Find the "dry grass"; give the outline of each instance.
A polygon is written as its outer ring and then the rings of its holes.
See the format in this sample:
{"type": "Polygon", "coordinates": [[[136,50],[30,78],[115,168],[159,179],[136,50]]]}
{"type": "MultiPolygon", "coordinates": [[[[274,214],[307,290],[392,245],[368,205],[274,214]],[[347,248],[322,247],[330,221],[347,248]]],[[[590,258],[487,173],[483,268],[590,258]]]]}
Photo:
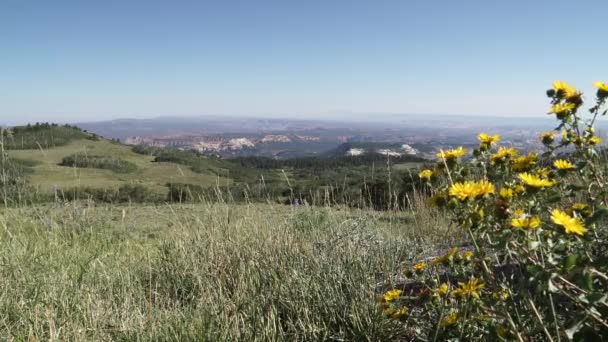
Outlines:
{"type": "Polygon", "coordinates": [[[335,208],[294,208],[268,205],[199,204],[185,206],[91,207],[75,203],[63,206],[3,209],[0,216],[0,340],[211,340],[385,340],[399,337],[406,333],[402,325],[382,317],[374,300],[376,285],[399,273],[402,265],[445,237],[434,221],[402,212],[383,213],[335,208]]]}

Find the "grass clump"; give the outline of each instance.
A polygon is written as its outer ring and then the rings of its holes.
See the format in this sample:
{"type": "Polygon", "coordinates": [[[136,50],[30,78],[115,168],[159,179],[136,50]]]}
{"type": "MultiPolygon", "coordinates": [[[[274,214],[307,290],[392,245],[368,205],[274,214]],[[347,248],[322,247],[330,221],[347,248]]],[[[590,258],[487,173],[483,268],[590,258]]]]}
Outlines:
{"type": "MultiPolygon", "coordinates": [[[[420,249],[411,239],[415,229],[404,229],[400,222],[376,219],[390,214],[325,208],[293,210],[283,206],[198,203],[193,205],[132,207],[105,206],[89,207],[74,203],[68,206],[5,209],[0,216],[0,257],[4,264],[0,272],[0,339],[31,340],[138,340],[142,341],[295,340],[389,340],[404,337],[408,332],[405,327],[383,318],[375,303],[377,283],[391,282],[401,263],[412,258],[420,249]]],[[[394,213],[390,216],[409,216],[404,213],[394,213]]],[[[420,230],[433,228],[419,226],[420,230]]]]}

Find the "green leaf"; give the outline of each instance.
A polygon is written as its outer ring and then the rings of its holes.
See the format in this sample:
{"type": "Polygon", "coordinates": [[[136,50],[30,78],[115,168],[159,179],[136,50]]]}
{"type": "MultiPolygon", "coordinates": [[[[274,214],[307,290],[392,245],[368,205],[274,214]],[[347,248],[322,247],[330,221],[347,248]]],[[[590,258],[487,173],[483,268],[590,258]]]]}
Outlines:
{"type": "Polygon", "coordinates": [[[578,255],[570,255],[563,259],[563,261],[562,265],[565,270],[569,270],[575,267],[578,259],[578,255]]]}
{"type": "Polygon", "coordinates": [[[584,272],[582,280],[584,290],[585,289],[591,291],[593,290],[593,276],[591,273],[587,272],[584,272]]]}

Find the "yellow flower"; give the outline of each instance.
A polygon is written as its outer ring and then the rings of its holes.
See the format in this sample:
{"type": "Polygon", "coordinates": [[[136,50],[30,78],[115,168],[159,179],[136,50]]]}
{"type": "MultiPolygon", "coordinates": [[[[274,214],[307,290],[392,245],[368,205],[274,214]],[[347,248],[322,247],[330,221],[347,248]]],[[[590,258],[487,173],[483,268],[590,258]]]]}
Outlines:
{"type": "Polygon", "coordinates": [[[607,83],[599,82],[601,81],[597,81],[592,84],[597,88],[597,89],[601,91],[608,92],[608,85],[607,83]]]}
{"type": "Polygon", "coordinates": [[[511,158],[518,155],[518,151],[514,148],[510,147],[511,148],[501,147],[500,147],[497,152],[492,155],[491,158],[492,163],[500,162],[507,158],[511,158]]]}
{"type": "Polygon", "coordinates": [[[449,190],[449,195],[455,197],[459,198],[460,200],[473,199],[483,195],[492,194],[495,192],[495,188],[493,184],[485,180],[479,181],[467,181],[458,183],[454,183],[449,190]]]}
{"type": "Polygon", "coordinates": [[[473,277],[469,279],[466,283],[460,282],[458,284],[460,287],[452,292],[453,295],[462,298],[468,298],[472,297],[478,299],[480,298],[480,294],[485,285],[478,279],[473,277]]]}
{"type": "Polygon", "coordinates": [[[575,98],[580,97],[581,93],[574,87],[570,85],[565,82],[559,81],[555,81],[553,84],[553,89],[557,92],[559,96],[564,97],[567,99],[571,99],[575,98]]]}
{"type": "Polygon", "coordinates": [[[512,198],[514,194],[513,189],[509,188],[501,188],[501,189],[499,192],[499,196],[503,199],[508,200],[512,198]]]}
{"type": "Polygon", "coordinates": [[[550,180],[541,178],[541,177],[527,173],[522,173],[518,175],[518,177],[525,185],[529,187],[538,189],[541,188],[550,187],[554,185],[554,182],[550,180]]]}
{"type": "Polygon", "coordinates": [[[537,155],[534,153],[530,153],[526,156],[522,156],[514,158],[511,162],[513,170],[513,171],[518,172],[524,172],[528,170],[535,164],[536,164],[537,159],[537,155]]]}
{"type": "Polygon", "coordinates": [[[581,236],[583,236],[587,231],[583,223],[579,218],[573,217],[564,212],[557,209],[554,209],[551,213],[551,218],[552,222],[563,227],[566,234],[575,234],[581,236]]]}
{"type": "Polygon", "coordinates": [[[520,194],[521,193],[525,190],[524,186],[520,185],[522,184],[517,184],[513,189],[513,190],[516,194],[520,194]]]}
{"type": "Polygon", "coordinates": [[[444,328],[452,326],[456,324],[458,319],[458,317],[457,313],[450,313],[443,318],[440,323],[440,326],[444,328]]]}
{"type": "Polygon", "coordinates": [[[492,293],[492,297],[495,299],[498,299],[503,301],[507,300],[510,296],[509,292],[508,291],[504,289],[501,289],[492,293]]]}
{"type": "Polygon", "coordinates": [[[502,338],[506,338],[508,336],[509,332],[509,330],[503,326],[499,326],[496,330],[497,335],[502,338]]]}
{"type": "Polygon", "coordinates": [[[449,285],[446,283],[441,283],[438,288],[433,291],[433,297],[446,297],[449,291],[449,285]]]}
{"type": "Polygon", "coordinates": [[[390,317],[394,319],[400,318],[401,317],[407,313],[407,307],[403,306],[397,310],[395,310],[391,308],[386,308],[384,311],[385,314],[390,317]]]}
{"type": "Polygon", "coordinates": [[[571,103],[567,103],[563,104],[556,104],[551,107],[551,109],[548,114],[555,114],[562,119],[565,115],[576,107],[576,105],[571,103]]]}
{"type": "Polygon", "coordinates": [[[535,229],[539,227],[540,225],[540,218],[537,216],[523,217],[519,216],[521,217],[512,218],[511,221],[511,226],[515,228],[530,229],[535,229]]]}
{"type": "Polygon", "coordinates": [[[496,135],[490,136],[484,133],[480,133],[478,136],[478,140],[483,144],[489,146],[499,141],[500,140],[500,136],[498,135],[496,135]]]}
{"type": "Polygon", "coordinates": [[[574,212],[575,212],[583,217],[587,217],[592,215],[593,213],[592,209],[586,204],[582,203],[575,203],[566,211],[570,216],[574,212]]]}
{"type": "Polygon", "coordinates": [[[542,142],[546,144],[549,144],[553,142],[555,137],[555,132],[544,132],[540,134],[539,137],[542,142]]]}
{"type": "Polygon", "coordinates": [[[403,291],[398,289],[394,289],[386,292],[382,297],[385,302],[389,302],[394,300],[398,298],[403,292],[403,291]]]}
{"type": "Polygon", "coordinates": [[[429,181],[433,175],[433,171],[431,170],[426,169],[424,170],[420,171],[418,175],[421,180],[429,181]]]}
{"type": "Polygon", "coordinates": [[[547,168],[542,168],[535,170],[534,174],[542,178],[550,178],[551,172],[552,171],[547,168]]]}
{"type": "Polygon", "coordinates": [[[591,145],[597,145],[601,142],[601,138],[597,137],[598,136],[594,136],[590,138],[589,137],[588,143],[591,145]]]}
{"type": "Polygon", "coordinates": [[[433,265],[439,264],[445,261],[447,261],[451,258],[458,252],[458,248],[454,247],[450,249],[450,251],[442,256],[435,258],[432,260],[432,264],[435,264],[433,265]]]}
{"type": "Polygon", "coordinates": [[[553,164],[554,167],[559,170],[572,170],[574,167],[572,163],[566,160],[558,159],[560,160],[555,160],[553,164]]]}
{"type": "Polygon", "coordinates": [[[420,262],[413,265],[412,268],[416,271],[422,271],[427,268],[427,264],[425,263],[420,262]]]}
{"type": "Polygon", "coordinates": [[[438,159],[453,160],[466,154],[466,150],[461,146],[455,149],[445,150],[447,151],[440,150],[437,154],[438,159]]]}
{"type": "Polygon", "coordinates": [[[464,251],[462,254],[462,256],[463,260],[467,261],[471,261],[470,260],[472,257],[474,253],[471,251],[464,251]]]}

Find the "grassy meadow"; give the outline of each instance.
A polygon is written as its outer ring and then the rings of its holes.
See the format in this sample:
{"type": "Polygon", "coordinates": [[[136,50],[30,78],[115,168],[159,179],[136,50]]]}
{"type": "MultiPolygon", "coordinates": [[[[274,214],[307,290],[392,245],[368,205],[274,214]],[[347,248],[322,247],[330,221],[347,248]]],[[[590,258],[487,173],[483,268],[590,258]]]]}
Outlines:
{"type": "Polygon", "coordinates": [[[379,310],[375,297],[399,276],[404,264],[427,252],[430,246],[450,246],[452,234],[437,228],[447,226],[440,215],[428,210],[401,212],[379,212],[341,208],[311,208],[264,204],[200,203],[185,205],[135,206],[94,206],[84,201],[23,208],[0,209],[0,340],[61,340],[84,341],[112,340],[165,341],[194,340],[222,341],[243,340],[390,340],[412,335],[401,323],[386,319],[379,310]]]}
{"type": "Polygon", "coordinates": [[[230,183],[229,179],[211,174],[196,173],[186,166],[165,162],[152,162],[155,157],[140,154],[133,152],[130,146],[122,145],[104,139],[94,140],[79,139],[71,141],[65,145],[49,148],[10,150],[8,153],[10,157],[22,160],[34,161],[33,173],[28,177],[30,184],[42,192],[49,192],[55,187],[63,189],[81,186],[88,186],[96,188],[117,188],[124,184],[138,184],[143,185],[159,193],[166,193],[165,183],[188,183],[206,186],[225,185],[230,183]],[[74,154],[84,154],[109,156],[133,163],[137,167],[137,171],[126,173],[119,173],[104,169],[92,168],[78,168],[59,165],[64,158],[74,154]]]}

